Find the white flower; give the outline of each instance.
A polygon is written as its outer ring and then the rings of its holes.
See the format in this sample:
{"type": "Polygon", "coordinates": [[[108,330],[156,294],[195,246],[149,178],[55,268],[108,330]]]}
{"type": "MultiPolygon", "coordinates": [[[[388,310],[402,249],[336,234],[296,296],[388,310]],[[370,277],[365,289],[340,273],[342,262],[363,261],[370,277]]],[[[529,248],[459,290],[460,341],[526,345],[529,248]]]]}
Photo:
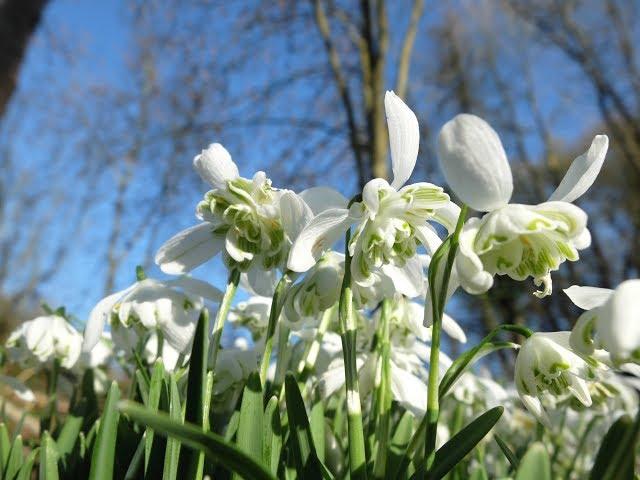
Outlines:
{"type": "Polygon", "coordinates": [[[236,325],[248,328],[252,333],[254,340],[259,340],[266,332],[273,298],[260,296],[252,296],[247,300],[239,303],[230,310],[228,317],[228,321],[236,325]]]}
{"type": "Polygon", "coordinates": [[[291,287],[287,292],[283,307],[284,318],[292,328],[298,328],[308,319],[318,319],[320,314],[338,302],[344,273],[344,255],[328,250],[306,274],[302,280],[291,287]]]}
{"type": "Polygon", "coordinates": [[[90,351],[97,343],[107,322],[111,326],[114,341],[129,348],[138,338],[149,332],[161,332],[165,341],[180,353],[189,353],[197,321],[204,304],[202,296],[214,301],[219,301],[222,296],[221,292],[205,282],[188,277],[182,277],[177,279],[164,282],[148,279],[137,282],[130,287],[105,298],[97,304],[91,312],[85,329],[83,351],[90,351]]]}
{"type": "Polygon", "coordinates": [[[239,396],[245,383],[251,372],[255,371],[257,367],[257,358],[255,350],[238,348],[220,350],[216,366],[215,377],[213,388],[213,409],[216,411],[232,411],[235,407],[239,396]]]}
{"type": "Polygon", "coordinates": [[[55,314],[35,318],[20,325],[11,333],[6,343],[10,360],[29,366],[51,365],[54,359],[59,360],[62,367],[66,369],[71,369],[77,361],[81,353],[82,337],[64,317],[55,314]]]}
{"type": "Polygon", "coordinates": [[[10,388],[13,393],[22,401],[30,403],[35,401],[36,399],[35,395],[31,389],[27,387],[24,383],[16,378],[4,375],[0,375],[0,384],[3,384],[10,388]]]}
{"type": "Polygon", "coordinates": [[[589,392],[588,382],[595,378],[594,367],[596,363],[589,364],[586,359],[573,352],[569,345],[570,332],[563,332],[535,333],[524,341],[516,359],[515,372],[515,382],[518,393],[524,405],[539,421],[550,429],[551,423],[543,407],[540,397],[545,396],[557,397],[573,395],[585,406],[590,406],[592,402],[589,392]]]}
{"type": "MultiPolygon", "coordinates": [[[[215,143],[194,158],[194,166],[202,178],[213,187],[197,206],[197,217],[204,222],[182,231],[166,242],[157,252],[155,261],[165,273],[174,274],[186,273],[224,251],[227,263],[243,271],[254,270],[261,272],[282,267],[289,250],[290,241],[313,216],[313,210],[301,197],[290,191],[273,188],[270,181],[262,171],[257,172],[252,179],[241,177],[230,155],[222,145],[215,143]]],[[[317,192],[306,194],[312,200],[317,192]]]]}
{"type": "Polygon", "coordinates": [[[567,260],[576,261],[579,257],[578,250],[589,247],[591,239],[587,226],[587,214],[571,203],[587,191],[595,180],[603,164],[608,146],[608,138],[604,135],[596,135],[588,151],[574,160],[560,184],[547,202],[536,205],[509,204],[513,181],[505,153],[497,133],[483,120],[472,115],[464,114],[456,117],[443,127],[439,141],[440,161],[447,180],[458,196],[476,210],[490,211],[480,219],[476,218],[468,220],[460,237],[459,253],[455,259],[460,285],[471,294],[483,293],[492,286],[494,275],[507,275],[517,281],[532,277],[536,286],[543,286],[535,295],[542,298],[552,292],[551,273],[567,260]]]}
{"type": "Polygon", "coordinates": [[[427,221],[437,221],[452,230],[460,211],[439,186],[428,183],[419,183],[403,186],[413,171],[418,154],[419,136],[418,122],[413,112],[392,92],[386,92],[385,101],[394,178],[391,184],[382,179],[373,179],[365,185],[362,194],[362,202],[356,202],[349,208],[329,208],[312,219],[296,239],[289,254],[288,266],[292,271],[303,272],[311,268],[323,252],[340,239],[353,223],[356,227],[348,247],[352,256],[351,273],[354,282],[366,288],[380,281],[381,276],[389,277],[398,292],[411,297],[422,293],[422,274],[419,260],[416,256],[416,248],[421,244],[428,248],[440,239],[427,221]]]}
{"type": "Polygon", "coordinates": [[[612,361],[616,364],[628,362],[640,363],[640,279],[631,279],[623,282],[614,290],[591,287],[585,287],[573,286],[565,291],[574,303],[587,311],[580,316],[571,334],[571,344],[573,348],[586,354],[591,354],[598,349],[602,349],[609,353],[612,361]]]}

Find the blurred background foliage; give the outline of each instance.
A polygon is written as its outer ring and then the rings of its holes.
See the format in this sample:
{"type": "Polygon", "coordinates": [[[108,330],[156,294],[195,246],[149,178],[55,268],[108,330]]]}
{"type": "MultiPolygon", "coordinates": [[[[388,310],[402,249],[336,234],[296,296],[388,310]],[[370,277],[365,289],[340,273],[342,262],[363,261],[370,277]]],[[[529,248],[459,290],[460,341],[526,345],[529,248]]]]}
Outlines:
{"type": "MultiPolygon", "coordinates": [[[[0,0],[0,293],[1,332],[35,312],[40,302],[63,305],[83,319],[101,296],[130,284],[136,263],[151,269],[154,251],[170,235],[194,222],[194,207],[206,188],[191,168],[192,157],[211,142],[219,141],[229,149],[245,177],[264,169],[277,186],[299,190],[317,184],[329,184],[350,196],[370,178],[388,174],[387,134],[382,100],[385,89],[394,89],[418,113],[423,141],[413,180],[444,184],[433,148],[440,126],[458,112],[471,112],[486,118],[501,135],[516,177],[515,202],[542,203],[554,189],[572,159],[587,148],[594,133],[608,133],[612,147],[598,182],[579,203],[589,214],[593,243],[577,264],[565,263],[554,277],[554,295],[542,301],[532,296],[533,284],[516,284],[503,277],[485,297],[461,297],[452,312],[473,337],[502,322],[525,322],[542,330],[569,329],[578,314],[560,291],[573,284],[613,287],[623,279],[638,276],[640,268],[640,2],[623,0],[468,0],[429,2],[424,0],[198,1],[171,0],[92,2],[73,0],[0,0]]],[[[222,268],[208,266],[197,274],[219,285],[224,279],[222,268]]],[[[512,363],[506,355],[501,358],[507,371],[512,363]]]]}

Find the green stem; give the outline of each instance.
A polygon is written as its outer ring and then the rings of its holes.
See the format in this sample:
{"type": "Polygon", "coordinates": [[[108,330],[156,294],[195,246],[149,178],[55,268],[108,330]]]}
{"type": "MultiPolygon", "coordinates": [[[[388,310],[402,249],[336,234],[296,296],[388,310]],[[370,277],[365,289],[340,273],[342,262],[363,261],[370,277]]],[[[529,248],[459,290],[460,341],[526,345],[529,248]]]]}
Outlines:
{"type": "Polygon", "coordinates": [[[350,230],[347,230],[345,237],[345,253],[344,274],[339,304],[339,319],[344,360],[347,413],[348,418],[349,458],[350,480],[366,479],[366,458],[361,405],[356,358],[356,338],[357,334],[356,323],[353,308],[353,294],[351,286],[351,257],[349,252],[350,230]]]}
{"type": "Polygon", "coordinates": [[[61,363],[59,359],[55,358],[51,369],[49,373],[47,384],[48,403],[45,415],[41,422],[41,431],[50,430],[53,421],[57,410],[57,386],[61,363]]]}
{"type": "Polygon", "coordinates": [[[435,274],[430,276],[429,292],[431,299],[433,320],[429,370],[427,406],[426,416],[427,420],[426,428],[425,449],[426,471],[429,472],[435,458],[435,454],[437,427],[439,416],[439,356],[442,321],[449,281],[458,245],[459,238],[467,213],[467,206],[463,205],[461,209],[454,233],[447,239],[441,248],[435,253],[429,268],[434,270],[435,274]],[[445,253],[447,253],[446,264],[442,277],[442,283],[436,282],[438,269],[445,253]],[[448,253],[445,246],[446,242],[449,242],[448,253]],[[439,251],[444,253],[438,255],[439,251]]]}
{"type": "Polygon", "coordinates": [[[220,346],[221,339],[224,326],[239,283],[240,273],[238,269],[232,269],[229,275],[229,280],[215,319],[212,340],[211,339],[210,369],[215,372],[217,357],[220,346]]]}
{"type": "Polygon", "coordinates": [[[594,415],[587,425],[583,434],[575,450],[574,455],[564,478],[570,478],[579,457],[581,453],[587,438],[599,417],[594,415]]]}
{"type": "MultiPolygon", "coordinates": [[[[284,386],[283,382],[286,371],[287,355],[288,350],[282,347],[278,348],[276,360],[276,369],[274,379],[273,391],[281,391],[279,398],[284,401],[284,386]]],[[[284,346],[288,345],[290,330],[288,326],[281,322],[278,327],[278,343],[280,346],[284,346]]]]}
{"type": "Polygon", "coordinates": [[[312,341],[305,346],[305,350],[297,366],[298,382],[302,384],[302,394],[303,398],[307,398],[309,393],[309,386],[306,381],[314,370],[316,362],[318,358],[323,337],[329,326],[337,305],[336,304],[323,312],[322,318],[315,335],[312,341]]]}
{"type": "MultiPolygon", "coordinates": [[[[280,279],[275,289],[271,305],[268,324],[265,341],[265,346],[261,362],[260,373],[260,378],[263,386],[266,385],[266,378],[273,348],[273,339],[280,314],[284,303],[283,299],[289,280],[288,272],[285,272],[280,279]]],[[[286,345],[279,344],[281,349],[286,347],[286,345]]]]}
{"type": "Polygon", "coordinates": [[[382,304],[382,309],[380,318],[381,322],[378,332],[379,366],[380,383],[377,389],[376,414],[378,425],[375,433],[377,447],[373,473],[375,478],[380,479],[385,478],[387,463],[391,405],[392,401],[391,390],[390,351],[390,317],[391,303],[389,299],[385,299],[382,304]]]}

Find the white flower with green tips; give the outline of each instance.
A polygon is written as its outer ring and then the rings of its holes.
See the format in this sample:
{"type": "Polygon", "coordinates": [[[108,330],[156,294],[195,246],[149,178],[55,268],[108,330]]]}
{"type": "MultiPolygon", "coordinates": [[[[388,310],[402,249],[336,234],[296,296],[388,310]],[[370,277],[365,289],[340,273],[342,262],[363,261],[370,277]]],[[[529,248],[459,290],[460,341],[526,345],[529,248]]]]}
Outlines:
{"type": "Polygon", "coordinates": [[[551,272],[557,270],[563,262],[579,260],[579,250],[589,247],[591,239],[587,226],[587,215],[583,210],[571,203],[585,193],[595,180],[603,164],[608,146],[608,138],[604,135],[596,136],[587,152],[575,159],[558,187],[546,202],[536,205],[510,204],[513,182],[506,155],[497,133],[483,120],[473,115],[462,114],[445,124],[439,136],[439,154],[442,167],[449,184],[457,195],[472,208],[489,212],[481,218],[473,218],[467,221],[461,234],[456,266],[459,282],[466,291],[473,294],[485,293],[492,286],[494,275],[506,275],[518,281],[530,277],[541,289],[534,294],[539,297],[550,295],[552,290],[551,272]]]}
{"type": "Polygon", "coordinates": [[[452,230],[459,214],[459,209],[449,201],[449,197],[439,186],[424,182],[403,186],[412,174],[417,158],[419,143],[419,130],[416,115],[392,92],[386,92],[385,106],[389,131],[393,178],[390,185],[386,180],[377,178],[368,182],[363,189],[361,202],[356,202],[349,208],[330,208],[313,218],[296,239],[289,254],[288,268],[297,272],[307,271],[314,265],[323,252],[337,242],[352,225],[356,227],[348,247],[352,257],[351,270],[353,282],[365,288],[381,282],[381,277],[389,277],[398,292],[413,298],[422,293],[422,270],[415,252],[420,244],[430,249],[439,240],[435,230],[426,222],[435,221],[452,230]]]}
{"type": "Polygon", "coordinates": [[[572,286],[564,291],[578,307],[587,310],[579,318],[571,334],[571,344],[573,348],[585,354],[597,354],[599,349],[606,351],[615,365],[629,362],[640,363],[640,279],[625,280],[614,290],[592,287],[572,286]]]}
{"type": "Polygon", "coordinates": [[[583,357],[574,352],[569,345],[570,332],[566,331],[535,333],[525,340],[521,347],[516,360],[515,371],[515,382],[518,393],[525,407],[544,425],[551,429],[551,423],[544,409],[541,399],[548,396],[557,400],[573,396],[585,406],[590,406],[592,402],[589,391],[588,383],[596,378],[597,362],[587,357],[583,357]]]}
{"type": "Polygon", "coordinates": [[[51,366],[55,359],[59,361],[61,366],[66,369],[71,369],[76,363],[81,354],[82,336],[65,318],[59,315],[53,314],[51,315],[41,316],[21,324],[10,334],[5,344],[9,359],[24,366],[30,367],[51,366]]]}
{"type": "Polygon", "coordinates": [[[182,277],[172,280],[163,282],[151,279],[145,279],[137,282],[125,290],[113,294],[100,301],[91,312],[84,333],[83,351],[91,351],[98,342],[106,325],[111,327],[114,342],[121,348],[129,351],[135,347],[138,338],[143,338],[150,333],[161,334],[161,338],[179,353],[187,354],[190,350],[198,318],[204,306],[204,298],[217,302],[222,298],[222,294],[218,289],[203,281],[188,277],[182,277]]]}

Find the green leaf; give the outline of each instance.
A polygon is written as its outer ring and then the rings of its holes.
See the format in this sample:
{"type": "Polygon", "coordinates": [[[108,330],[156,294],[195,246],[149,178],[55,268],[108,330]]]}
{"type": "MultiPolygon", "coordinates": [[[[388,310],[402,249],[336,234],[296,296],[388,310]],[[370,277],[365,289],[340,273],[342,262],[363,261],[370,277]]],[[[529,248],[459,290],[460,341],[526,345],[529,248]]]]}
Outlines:
{"type": "Polygon", "coordinates": [[[42,437],[40,449],[40,456],[39,479],[42,480],[58,480],[59,476],[58,467],[58,456],[54,442],[49,433],[45,431],[42,437]]]}
{"type": "MultiPolygon", "coordinates": [[[[455,435],[439,449],[436,451],[435,458],[429,477],[431,479],[438,479],[443,477],[457,465],[487,434],[499,420],[504,410],[503,406],[499,406],[491,409],[484,413],[474,420],[455,435]]],[[[416,471],[412,478],[418,478],[424,474],[424,463],[416,471]]]]}
{"type": "MultiPolygon", "coordinates": [[[[167,438],[167,440],[163,473],[163,480],[176,480],[177,476],[180,448],[180,441],[174,437],[167,438]]],[[[170,380],[170,406],[169,415],[171,419],[179,423],[182,423],[182,410],[180,400],[179,392],[176,380],[175,375],[171,375],[170,380]]]]}
{"type": "Polygon", "coordinates": [[[488,480],[488,475],[486,471],[483,467],[480,466],[475,468],[469,477],[469,480],[488,480]]]}
{"type": "Polygon", "coordinates": [[[258,462],[262,461],[263,449],[262,450],[263,430],[263,392],[259,374],[258,372],[252,372],[249,376],[243,393],[236,443],[242,450],[258,462]]]}
{"type": "Polygon", "coordinates": [[[72,452],[84,423],[84,416],[76,416],[70,413],[66,418],[56,440],[59,455],[63,459],[72,452]]]}
{"type": "Polygon", "coordinates": [[[23,446],[22,439],[21,435],[18,435],[13,442],[7,463],[5,465],[3,478],[6,480],[12,480],[17,477],[24,460],[23,455],[23,446]]]}
{"type": "Polygon", "coordinates": [[[144,464],[145,454],[145,446],[146,432],[141,438],[136,449],[125,474],[124,480],[133,480],[141,477],[142,472],[144,464]]]}
{"type": "Polygon", "coordinates": [[[519,464],[519,460],[515,454],[498,434],[494,434],[494,438],[499,447],[513,469],[517,471],[519,464]]]}
{"type": "Polygon", "coordinates": [[[297,473],[300,478],[309,479],[319,479],[323,478],[321,474],[322,468],[321,463],[317,456],[306,411],[299,388],[294,376],[288,372],[285,377],[285,395],[289,425],[291,446],[297,473]]]}
{"type": "Polygon", "coordinates": [[[0,426],[0,473],[2,473],[5,466],[8,460],[11,448],[11,444],[8,429],[5,423],[1,423],[0,426]]]}
{"type": "Polygon", "coordinates": [[[149,399],[149,383],[145,380],[145,376],[140,369],[136,369],[135,374],[136,380],[136,384],[140,393],[140,397],[145,405],[148,405],[149,399]]]}
{"type": "Polygon", "coordinates": [[[515,479],[518,480],[551,480],[552,477],[550,459],[547,451],[543,444],[535,441],[529,448],[523,457],[518,468],[515,479]]]}
{"type": "MultiPolygon", "coordinates": [[[[203,452],[210,460],[248,479],[263,480],[271,480],[275,479],[267,469],[243,452],[236,446],[227,442],[219,435],[209,432],[205,432],[202,428],[188,423],[182,424],[172,419],[166,414],[161,412],[155,413],[149,411],[141,405],[132,402],[122,401],[119,407],[121,412],[127,415],[137,422],[150,427],[158,434],[165,436],[172,436],[177,438],[184,444],[195,450],[203,452]]],[[[181,471],[181,477],[187,478],[181,471]]]]}
{"type": "Polygon", "coordinates": [[[282,445],[282,430],[280,420],[279,403],[278,399],[274,394],[270,399],[265,410],[264,419],[263,454],[263,464],[269,466],[272,474],[277,475],[278,467],[282,445]]]}
{"type": "MultiPolygon", "coordinates": [[[[208,353],[209,317],[207,309],[202,309],[195,332],[191,355],[189,363],[189,370],[187,382],[187,391],[185,413],[185,421],[203,427],[205,426],[205,418],[208,413],[204,408],[205,399],[208,353]]],[[[180,473],[187,478],[201,479],[203,474],[204,459],[201,453],[190,449],[180,449],[180,473]]]]}
{"type": "Polygon", "coordinates": [[[413,430],[414,416],[406,410],[398,423],[392,437],[389,451],[389,455],[386,478],[390,480],[394,478],[393,473],[397,471],[404,453],[410,441],[413,430]]]}
{"type": "Polygon", "coordinates": [[[40,448],[36,448],[30,452],[22,466],[19,473],[17,480],[31,480],[32,476],[32,473],[35,462],[36,457],[40,454],[40,448]]]}
{"type": "Polygon", "coordinates": [[[638,420],[634,423],[629,415],[623,415],[610,427],[603,439],[597,454],[590,476],[590,480],[599,480],[607,478],[624,480],[629,479],[633,479],[634,471],[634,455],[630,453],[635,451],[635,438],[637,435],[637,426],[638,420]]]}
{"type": "Polygon", "coordinates": [[[325,429],[324,406],[323,399],[318,399],[311,409],[310,416],[310,424],[311,432],[318,459],[322,462],[324,462],[325,456],[325,429]]]}
{"type": "MultiPolygon", "coordinates": [[[[148,402],[147,406],[154,412],[158,410],[164,379],[164,368],[162,360],[158,359],[154,365],[150,383],[148,402]]],[[[148,428],[147,427],[145,436],[144,455],[144,459],[145,473],[147,473],[153,445],[154,433],[152,429],[148,428]]]]}
{"type": "Polygon", "coordinates": [[[119,418],[119,413],[117,409],[117,404],[120,398],[120,392],[118,386],[114,380],[111,385],[107,397],[93,449],[89,479],[92,480],[105,480],[113,478],[114,461],[119,418]]]}

